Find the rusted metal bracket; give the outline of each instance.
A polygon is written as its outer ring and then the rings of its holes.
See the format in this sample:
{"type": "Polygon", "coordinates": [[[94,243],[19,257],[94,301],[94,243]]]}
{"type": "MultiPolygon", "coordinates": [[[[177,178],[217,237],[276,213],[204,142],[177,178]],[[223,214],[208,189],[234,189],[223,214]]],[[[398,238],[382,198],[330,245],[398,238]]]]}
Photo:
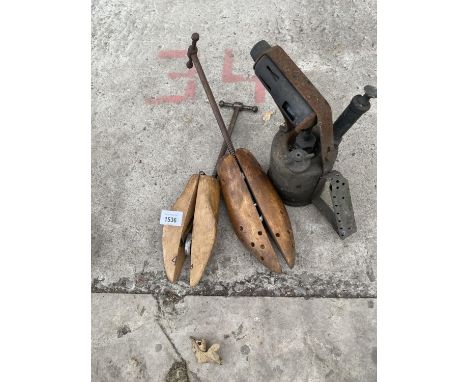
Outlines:
{"type": "MultiPolygon", "coordinates": [[[[266,72],[271,74],[272,81],[277,82],[284,80],[284,84],[275,85],[287,90],[289,86],[296,90],[299,95],[306,103],[309,108],[304,111],[305,115],[302,119],[300,113],[295,113],[290,109],[293,103],[286,100],[275,100],[283,115],[288,128],[293,130],[289,138],[290,143],[301,131],[315,127],[319,130],[321,150],[320,151],[322,162],[322,174],[325,174],[331,170],[337,155],[337,151],[334,145],[332,113],[330,106],[326,100],[317,89],[284,51],[280,46],[273,46],[262,51],[256,58],[254,67],[257,71],[262,70],[262,65],[266,66],[266,72]],[[268,60],[263,59],[265,56],[268,60]],[[281,77],[278,73],[282,73],[281,77]]],[[[268,83],[264,75],[259,77],[268,90],[272,88],[268,83]]]]}

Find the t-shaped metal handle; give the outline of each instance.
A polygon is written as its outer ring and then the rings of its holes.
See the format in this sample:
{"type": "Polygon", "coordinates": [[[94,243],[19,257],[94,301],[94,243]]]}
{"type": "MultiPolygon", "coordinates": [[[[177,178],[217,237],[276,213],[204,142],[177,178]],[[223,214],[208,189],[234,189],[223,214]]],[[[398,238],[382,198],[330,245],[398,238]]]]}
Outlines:
{"type": "Polygon", "coordinates": [[[188,67],[187,68],[191,69],[193,66],[192,54],[197,54],[198,50],[196,46],[197,42],[199,39],[199,34],[197,33],[193,33],[191,37],[192,41],[192,43],[189,47],[187,53],[189,60],[186,65],[188,67]]]}
{"type": "Polygon", "coordinates": [[[222,107],[228,107],[241,110],[247,110],[251,111],[255,113],[258,111],[258,107],[256,106],[251,106],[245,105],[241,102],[239,102],[229,103],[222,100],[220,101],[219,102],[219,106],[222,107]]]}
{"type": "MultiPolygon", "coordinates": [[[[228,103],[222,100],[218,102],[220,107],[232,108],[234,109],[228,129],[229,136],[231,136],[232,131],[237,120],[239,113],[244,110],[248,110],[255,113],[259,110],[257,106],[249,106],[245,105],[241,102],[228,103]]],[[[218,164],[224,155],[227,147],[226,143],[224,143],[218,157],[217,163],[218,164]]],[[[217,165],[214,170],[213,176],[217,176],[217,165]]]]}

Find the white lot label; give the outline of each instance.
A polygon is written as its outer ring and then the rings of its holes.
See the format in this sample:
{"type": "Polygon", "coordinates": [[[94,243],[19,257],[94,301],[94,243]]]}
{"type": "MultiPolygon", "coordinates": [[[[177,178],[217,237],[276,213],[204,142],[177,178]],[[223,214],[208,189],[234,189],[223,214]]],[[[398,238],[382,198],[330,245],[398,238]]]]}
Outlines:
{"type": "Polygon", "coordinates": [[[161,212],[160,223],[161,225],[165,225],[180,226],[182,225],[183,213],[184,212],[178,211],[162,210],[161,212]]]}

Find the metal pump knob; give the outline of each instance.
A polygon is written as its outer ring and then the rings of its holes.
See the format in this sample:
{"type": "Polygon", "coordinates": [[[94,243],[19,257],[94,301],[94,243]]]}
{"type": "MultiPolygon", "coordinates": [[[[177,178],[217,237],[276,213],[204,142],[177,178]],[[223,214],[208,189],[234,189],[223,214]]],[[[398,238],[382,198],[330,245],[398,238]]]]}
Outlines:
{"type": "Polygon", "coordinates": [[[377,98],[377,88],[371,85],[366,85],[364,88],[365,94],[363,95],[370,99],[371,98],[377,98]]]}

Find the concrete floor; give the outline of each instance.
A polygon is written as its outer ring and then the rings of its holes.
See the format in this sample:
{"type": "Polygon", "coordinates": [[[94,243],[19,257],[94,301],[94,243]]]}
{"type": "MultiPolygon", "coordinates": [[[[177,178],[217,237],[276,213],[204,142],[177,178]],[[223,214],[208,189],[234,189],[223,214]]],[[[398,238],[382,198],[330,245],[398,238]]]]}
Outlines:
{"type": "MultiPolygon", "coordinates": [[[[155,337],[154,341],[131,332],[102,347],[98,341],[108,329],[114,335],[114,328],[107,328],[105,323],[124,313],[129,292],[156,296],[130,296],[136,300],[158,302],[177,300],[185,313],[166,316],[164,324],[181,355],[188,335],[196,335],[201,328],[227,350],[226,368],[196,366],[190,353],[182,355],[191,372],[206,382],[235,369],[242,377],[246,367],[244,354],[237,351],[222,336],[238,323],[235,313],[246,317],[242,322],[257,357],[249,357],[250,370],[257,380],[324,380],[328,372],[331,380],[375,381],[375,364],[369,355],[375,347],[375,310],[366,307],[376,296],[376,102],[343,140],[335,167],[349,179],[358,229],[356,234],[342,242],[315,207],[288,208],[296,239],[297,255],[295,267],[290,271],[283,262],[283,275],[272,275],[245,250],[234,235],[224,207],[220,210],[217,247],[198,288],[188,289],[188,268],[184,268],[180,283],[173,285],[166,281],[162,260],[160,210],[169,208],[181,192],[190,175],[201,170],[211,171],[221,143],[221,137],[197,76],[185,69],[186,53],[192,31],[200,32],[200,57],[216,98],[259,105],[259,114],[240,114],[233,138],[235,145],[251,150],[265,170],[268,166],[270,145],[282,117],[277,111],[267,123],[262,120],[263,113],[276,110],[273,100],[254,82],[250,49],[260,38],[282,46],[330,103],[335,119],[365,84],[376,85],[376,1],[293,1],[285,2],[257,1],[254,7],[225,0],[213,2],[154,1],[134,2],[118,1],[92,1],[92,277],[93,307],[93,380],[100,381],[118,379],[105,374],[105,357],[116,354],[114,361],[121,370],[129,362],[125,348],[132,346],[153,357],[144,380],[161,380],[177,357],[169,350],[155,354],[149,350],[158,335],[153,322],[145,333],[155,337]],[[295,361],[286,357],[281,364],[281,353],[269,353],[253,338],[279,332],[293,321],[300,340],[293,340],[293,349],[312,362],[296,370],[295,361]],[[196,301],[215,311],[225,304],[225,323],[218,328],[194,327],[185,328],[186,322],[195,322],[204,316],[195,308],[196,301]],[[286,319],[269,322],[269,332],[258,329],[252,321],[251,306],[286,314],[286,319]],[[324,345],[322,354],[313,348],[324,341],[331,334],[343,355],[343,362],[333,356],[332,348],[324,345]],[[338,305],[343,306],[342,313],[336,313],[343,322],[337,328],[327,313],[338,305]],[[271,374],[265,364],[274,359],[270,372],[278,364],[284,375],[271,374]],[[104,299],[112,309],[106,314],[99,306],[104,299]],[[284,311],[284,306],[301,319],[296,322],[284,311]],[[316,354],[327,361],[328,369],[319,365],[316,354]],[[251,296],[247,300],[237,296],[251,296]]],[[[144,377],[131,368],[119,374],[122,380],[136,380],[144,377]]],[[[281,337],[278,347],[286,347],[286,338],[281,337]]],[[[230,111],[222,111],[226,121],[230,118],[230,111]]]]}
{"type": "Polygon", "coordinates": [[[95,381],[163,381],[172,365],[181,363],[190,381],[373,381],[376,377],[376,340],[375,299],[344,299],[262,298],[242,297],[234,298],[189,296],[180,301],[164,304],[150,295],[106,294],[93,294],[92,343],[92,376],[95,381]],[[221,343],[220,354],[223,360],[223,365],[197,363],[191,348],[190,336],[208,339],[208,344],[221,343]]]}

